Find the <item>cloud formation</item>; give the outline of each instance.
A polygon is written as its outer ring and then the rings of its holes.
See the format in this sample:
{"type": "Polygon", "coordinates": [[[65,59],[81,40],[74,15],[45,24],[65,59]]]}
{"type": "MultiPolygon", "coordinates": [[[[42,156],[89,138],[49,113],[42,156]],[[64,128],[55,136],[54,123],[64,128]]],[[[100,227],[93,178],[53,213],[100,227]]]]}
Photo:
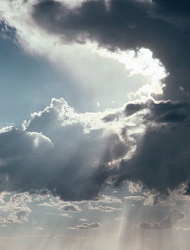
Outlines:
{"type": "Polygon", "coordinates": [[[91,204],[88,208],[91,210],[95,210],[105,212],[113,212],[121,210],[121,208],[106,206],[98,205],[100,206],[92,206],[91,204]]]}
{"type": "MultiPolygon", "coordinates": [[[[188,103],[165,101],[134,102],[128,103],[119,109],[107,110],[101,113],[78,113],[63,99],[53,99],[50,105],[42,111],[32,114],[31,120],[23,122],[23,129],[19,130],[14,127],[6,127],[1,130],[0,137],[0,142],[3,146],[0,151],[0,174],[1,184],[0,188],[1,192],[5,191],[28,192],[34,193],[48,192],[65,200],[70,201],[96,199],[104,188],[109,185],[119,186],[126,181],[136,183],[152,191],[166,195],[170,194],[170,191],[178,188],[180,184],[184,183],[183,194],[188,193],[188,186],[190,178],[189,163],[190,157],[189,133],[190,107],[188,103]]],[[[112,197],[103,197],[99,201],[103,203],[117,203],[121,201],[112,197]]],[[[153,195],[154,200],[159,200],[158,195],[153,195]]]]}
{"type": "Polygon", "coordinates": [[[156,223],[157,222],[153,223],[143,222],[136,226],[133,227],[135,228],[141,228],[151,230],[160,230],[169,229],[173,227],[176,224],[182,220],[184,220],[186,218],[185,214],[181,212],[177,209],[175,209],[169,213],[167,217],[161,220],[160,222],[156,223]]]}
{"type": "Polygon", "coordinates": [[[170,75],[167,82],[167,87],[165,93],[166,96],[173,99],[184,97],[189,98],[186,94],[189,90],[189,82],[190,76],[189,72],[190,58],[189,53],[187,53],[190,41],[189,35],[190,23],[189,13],[190,11],[190,6],[187,1],[171,0],[167,1],[167,5],[163,0],[143,1],[137,1],[129,0],[125,1],[119,0],[118,1],[110,0],[108,9],[104,0],[92,1],[85,1],[77,7],[70,8],[62,2],[50,0],[36,2],[33,9],[33,16],[39,27],[50,33],[62,36],[65,41],[72,42],[85,43],[87,40],[96,41],[102,46],[117,50],[118,48],[124,50],[131,49],[135,50],[141,48],[147,48],[154,52],[154,57],[159,59],[163,63],[170,75]]]}
{"type": "Polygon", "coordinates": [[[68,204],[61,206],[60,209],[67,212],[80,212],[81,210],[79,207],[73,204],[68,204]]]}
{"type": "Polygon", "coordinates": [[[13,194],[11,197],[9,193],[7,193],[6,196],[7,201],[6,202],[4,201],[0,208],[0,212],[1,211],[8,213],[8,216],[2,217],[0,217],[0,223],[21,223],[28,222],[28,216],[30,215],[31,211],[31,210],[28,205],[32,202],[32,200],[31,196],[27,193],[17,194],[13,194]],[[9,196],[9,200],[8,198],[9,196]]]}
{"type": "Polygon", "coordinates": [[[25,130],[19,130],[13,127],[6,127],[1,130],[0,139],[0,144],[4,146],[0,152],[1,164],[0,176],[1,180],[1,190],[24,192],[24,191],[35,192],[46,190],[57,196],[65,200],[75,200],[90,199],[96,197],[105,185],[107,180],[110,176],[111,166],[112,162],[117,161],[126,156],[133,150],[133,144],[132,139],[121,135],[111,126],[107,126],[101,119],[105,114],[94,113],[81,114],[77,113],[62,99],[53,99],[51,104],[44,111],[33,114],[31,120],[27,123],[23,124],[25,130]]]}
{"type": "Polygon", "coordinates": [[[176,230],[182,232],[189,232],[190,231],[190,227],[185,227],[187,228],[183,227],[177,227],[176,230]]]}
{"type": "Polygon", "coordinates": [[[125,200],[138,201],[144,201],[145,199],[145,197],[143,196],[128,196],[123,198],[127,199],[125,200]]]}
{"type": "Polygon", "coordinates": [[[134,116],[140,113],[143,117],[142,123],[146,126],[143,136],[139,136],[139,143],[136,151],[132,158],[128,161],[122,161],[120,165],[121,172],[118,181],[118,185],[122,180],[141,181],[144,186],[162,193],[167,193],[169,189],[175,189],[183,182],[188,182],[189,178],[189,135],[189,104],[169,101],[165,102],[161,101],[162,102],[152,102],[147,105],[147,103],[128,104],[126,107],[126,112],[127,116],[134,116]]]}
{"type": "Polygon", "coordinates": [[[85,223],[78,225],[77,225],[74,227],[70,227],[67,229],[76,230],[90,230],[99,229],[101,226],[101,224],[97,222],[93,222],[95,223],[85,223]]]}

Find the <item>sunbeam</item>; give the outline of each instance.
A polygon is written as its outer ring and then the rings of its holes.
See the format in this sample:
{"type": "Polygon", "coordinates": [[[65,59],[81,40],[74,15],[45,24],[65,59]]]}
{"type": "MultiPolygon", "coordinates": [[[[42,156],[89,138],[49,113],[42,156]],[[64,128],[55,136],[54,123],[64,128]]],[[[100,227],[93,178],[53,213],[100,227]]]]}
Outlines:
{"type": "Polygon", "coordinates": [[[190,229],[190,165],[190,98],[190,55],[188,51],[190,42],[190,2],[185,0],[46,0],[1,0],[0,13],[0,117],[0,221],[0,250],[7,250],[137,250],[175,250],[188,249],[190,245],[189,233],[190,229]]]}

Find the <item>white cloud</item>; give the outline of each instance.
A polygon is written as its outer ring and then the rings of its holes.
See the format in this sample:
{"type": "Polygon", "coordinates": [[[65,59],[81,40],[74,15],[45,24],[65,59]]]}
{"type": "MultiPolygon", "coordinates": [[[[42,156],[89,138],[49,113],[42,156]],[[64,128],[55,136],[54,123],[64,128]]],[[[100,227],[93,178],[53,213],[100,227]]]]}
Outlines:
{"type": "Polygon", "coordinates": [[[24,208],[15,210],[14,212],[11,212],[7,218],[0,217],[0,223],[21,223],[28,222],[28,216],[30,215],[31,211],[31,209],[27,207],[24,208]]]}
{"type": "Polygon", "coordinates": [[[29,194],[25,192],[25,193],[12,194],[10,197],[9,200],[0,207],[0,211],[4,211],[9,213],[10,214],[6,217],[0,217],[0,223],[19,223],[28,222],[28,217],[31,212],[31,209],[29,208],[29,204],[32,203],[32,198],[29,194]]]}
{"type": "Polygon", "coordinates": [[[15,210],[24,209],[26,208],[27,210],[28,203],[29,205],[32,201],[32,199],[31,195],[30,195],[26,192],[24,193],[12,194],[12,196],[10,196],[9,201],[8,201],[1,206],[0,205],[0,210],[3,211],[11,211],[15,210]]]}
{"type": "Polygon", "coordinates": [[[190,231],[190,227],[185,227],[187,228],[183,227],[178,227],[177,226],[176,231],[187,232],[189,232],[190,231]]]}
{"type": "Polygon", "coordinates": [[[113,196],[103,195],[102,194],[96,202],[97,204],[97,202],[101,203],[114,204],[118,204],[122,203],[121,199],[117,197],[113,196]]]}
{"type": "Polygon", "coordinates": [[[80,218],[79,221],[84,221],[84,222],[88,221],[88,220],[84,218],[80,218]]]}
{"type": "Polygon", "coordinates": [[[124,221],[126,221],[128,220],[124,217],[118,217],[113,220],[117,221],[122,222],[124,221]]]}
{"type": "Polygon", "coordinates": [[[164,67],[160,62],[158,59],[154,59],[153,57],[153,53],[149,50],[144,48],[142,48],[136,53],[135,51],[131,51],[123,52],[124,51],[111,52],[105,49],[96,49],[95,47],[94,51],[103,57],[110,58],[116,60],[125,66],[126,70],[127,70],[131,71],[130,72],[129,78],[131,76],[140,74],[146,76],[150,76],[151,80],[151,82],[141,87],[137,92],[129,94],[130,99],[139,99],[139,98],[144,101],[150,99],[152,94],[163,94],[163,87],[165,86],[162,81],[167,75],[164,67]]]}
{"type": "Polygon", "coordinates": [[[116,207],[104,206],[100,206],[102,205],[96,206],[90,205],[88,208],[91,210],[95,210],[105,212],[113,212],[121,210],[121,208],[116,207]]]}
{"type": "Polygon", "coordinates": [[[144,201],[145,199],[145,197],[143,196],[128,196],[124,197],[126,200],[139,201],[144,201]]]}
{"type": "Polygon", "coordinates": [[[24,1],[20,0],[13,1],[4,1],[1,6],[1,13],[2,19],[6,21],[8,25],[15,28],[18,41],[24,49],[30,53],[38,54],[44,57],[59,68],[61,72],[64,70],[68,72],[75,78],[75,82],[81,86],[84,91],[94,98],[94,107],[97,103],[101,103],[101,108],[110,107],[117,107],[125,102],[128,97],[133,100],[136,99],[147,100],[153,94],[162,94],[164,85],[161,80],[166,77],[166,72],[163,66],[158,59],[154,59],[151,51],[142,47],[137,53],[132,50],[128,50],[124,52],[119,50],[114,52],[99,47],[98,43],[87,41],[82,44],[79,43],[69,44],[62,35],[50,34],[38,26],[31,16],[33,7],[37,0],[24,1]],[[133,80],[133,75],[137,75],[147,78],[143,82],[141,78],[133,80]],[[97,82],[97,75],[101,76],[97,82]],[[127,75],[132,78],[127,79],[127,75]]]}
{"type": "Polygon", "coordinates": [[[76,230],[90,230],[99,229],[101,226],[101,224],[97,222],[93,222],[95,223],[85,223],[78,225],[77,225],[74,227],[70,227],[67,229],[76,230]]]}

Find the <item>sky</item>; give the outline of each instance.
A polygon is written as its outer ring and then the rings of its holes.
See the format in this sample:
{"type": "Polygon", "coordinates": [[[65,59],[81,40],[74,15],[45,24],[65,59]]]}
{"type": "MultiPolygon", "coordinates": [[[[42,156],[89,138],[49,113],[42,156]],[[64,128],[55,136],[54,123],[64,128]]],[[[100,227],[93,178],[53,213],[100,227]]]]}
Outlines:
{"type": "Polygon", "coordinates": [[[0,9],[0,177],[0,250],[88,250],[177,250],[190,248],[189,232],[190,228],[190,95],[190,3],[186,0],[1,0],[0,9]]]}

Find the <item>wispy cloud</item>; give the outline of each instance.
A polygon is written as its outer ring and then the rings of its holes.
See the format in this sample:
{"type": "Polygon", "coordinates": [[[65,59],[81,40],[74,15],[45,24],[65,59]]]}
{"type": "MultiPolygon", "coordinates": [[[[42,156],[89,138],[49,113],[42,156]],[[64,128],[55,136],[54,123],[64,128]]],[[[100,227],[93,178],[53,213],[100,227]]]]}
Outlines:
{"type": "Polygon", "coordinates": [[[99,229],[101,226],[101,224],[97,222],[93,222],[95,223],[89,223],[91,224],[85,223],[78,225],[74,226],[76,227],[70,227],[67,229],[76,230],[90,230],[99,229]]]}
{"type": "Polygon", "coordinates": [[[98,205],[100,206],[94,206],[90,205],[88,208],[91,210],[95,210],[105,212],[113,212],[121,210],[121,208],[116,207],[104,206],[98,205]]]}
{"type": "Polygon", "coordinates": [[[159,222],[150,223],[148,222],[143,222],[138,225],[133,226],[134,228],[139,229],[157,230],[161,230],[168,229],[172,228],[173,226],[182,220],[184,220],[186,218],[185,214],[181,212],[177,209],[175,209],[169,213],[167,217],[163,219],[159,222]]]}

